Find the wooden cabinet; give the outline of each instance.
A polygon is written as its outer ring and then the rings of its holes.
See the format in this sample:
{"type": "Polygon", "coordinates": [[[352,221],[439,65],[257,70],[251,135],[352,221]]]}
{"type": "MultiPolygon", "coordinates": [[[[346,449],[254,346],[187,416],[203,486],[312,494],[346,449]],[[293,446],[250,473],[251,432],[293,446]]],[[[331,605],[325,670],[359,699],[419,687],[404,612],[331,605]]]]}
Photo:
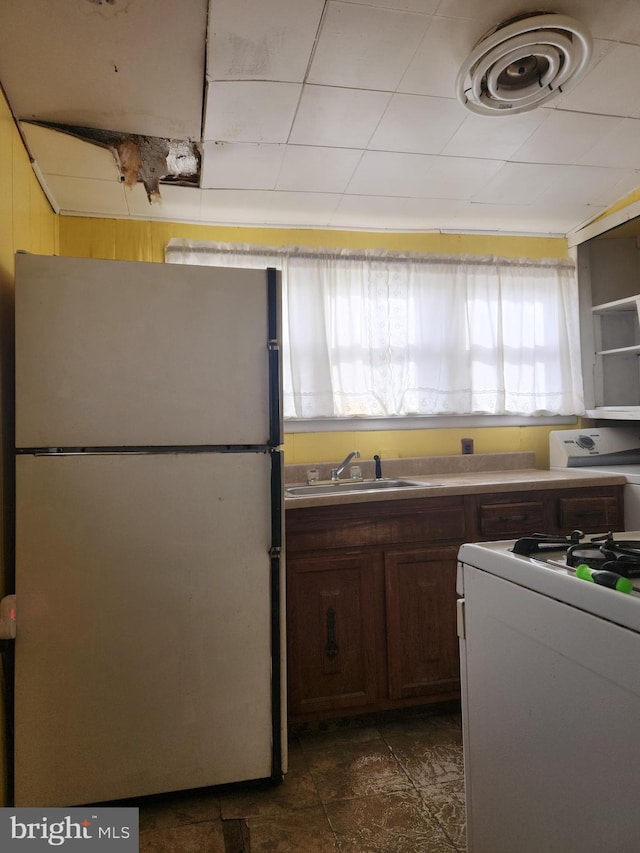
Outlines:
{"type": "Polygon", "coordinates": [[[387,501],[296,510],[287,515],[287,611],[289,691],[289,712],[292,719],[306,719],[344,713],[387,709],[420,702],[454,698],[459,692],[459,674],[455,584],[458,548],[467,537],[467,518],[463,496],[393,502],[387,501]]]}
{"type": "Polygon", "coordinates": [[[457,548],[385,551],[385,581],[389,698],[396,699],[448,695],[459,688],[459,659],[456,626],[456,580],[457,548]]]}
{"type": "Polygon", "coordinates": [[[596,533],[623,529],[622,485],[446,496],[335,505],[286,511],[287,579],[287,626],[289,713],[292,721],[382,710],[455,698],[459,695],[459,662],[456,626],[456,576],[458,548],[463,542],[514,538],[536,532],[571,534],[573,529],[596,533]]]}
{"type": "Polygon", "coordinates": [[[378,580],[379,572],[374,559],[366,553],[343,554],[339,551],[315,557],[290,558],[288,568],[288,617],[290,706],[299,713],[339,711],[374,703],[377,695],[377,663],[375,659],[376,625],[380,618],[378,580]]]}

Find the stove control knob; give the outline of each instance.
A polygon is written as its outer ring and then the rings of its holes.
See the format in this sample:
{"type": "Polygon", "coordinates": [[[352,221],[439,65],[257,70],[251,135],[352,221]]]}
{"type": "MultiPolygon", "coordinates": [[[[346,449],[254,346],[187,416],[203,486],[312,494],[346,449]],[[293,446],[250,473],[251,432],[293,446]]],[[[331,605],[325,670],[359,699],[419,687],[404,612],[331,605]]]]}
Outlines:
{"type": "Polygon", "coordinates": [[[595,444],[594,440],[590,437],[586,435],[580,435],[577,440],[576,444],[583,449],[592,450],[595,448],[595,444]]]}

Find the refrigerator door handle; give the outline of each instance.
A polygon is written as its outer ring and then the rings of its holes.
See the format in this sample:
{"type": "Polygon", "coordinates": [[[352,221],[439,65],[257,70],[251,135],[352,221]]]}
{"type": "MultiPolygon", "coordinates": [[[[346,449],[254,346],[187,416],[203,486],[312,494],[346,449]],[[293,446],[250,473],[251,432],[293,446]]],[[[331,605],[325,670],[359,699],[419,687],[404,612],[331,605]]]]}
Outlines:
{"type": "Polygon", "coordinates": [[[269,447],[280,447],[283,440],[283,423],[281,389],[281,285],[279,273],[275,268],[269,267],[267,271],[268,327],[268,345],[269,395],[269,447]]]}

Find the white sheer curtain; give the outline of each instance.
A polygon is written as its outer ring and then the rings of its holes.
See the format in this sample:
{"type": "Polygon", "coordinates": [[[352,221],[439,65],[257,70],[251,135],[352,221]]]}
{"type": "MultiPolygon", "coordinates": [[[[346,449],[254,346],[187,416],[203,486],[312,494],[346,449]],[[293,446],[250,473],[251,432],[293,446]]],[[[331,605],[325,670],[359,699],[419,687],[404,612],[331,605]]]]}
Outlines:
{"type": "Polygon", "coordinates": [[[573,265],[569,261],[454,257],[404,256],[386,252],[334,253],[291,248],[281,250],[172,240],[166,250],[166,261],[217,266],[278,267],[283,271],[283,342],[285,418],[478,414],[509,415],[569,415],[583,413],[577,282],[573,265]]]}

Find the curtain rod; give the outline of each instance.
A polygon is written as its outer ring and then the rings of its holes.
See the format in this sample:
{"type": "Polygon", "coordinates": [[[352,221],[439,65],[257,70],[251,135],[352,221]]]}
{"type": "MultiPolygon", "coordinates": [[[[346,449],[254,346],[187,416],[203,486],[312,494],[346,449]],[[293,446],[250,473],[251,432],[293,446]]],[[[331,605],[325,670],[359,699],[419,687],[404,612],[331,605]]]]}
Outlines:
{"type": "Polygon", "coordinates": [[[282,257],[298,258],[319,260],[323,259],[338,260],[369,261],[382,260],[393,263],[404,263],[408,261],[426,264],[473,264],[477,265],[546,267],[551,266],[575,269],[575,264],[571,259],[543,258],[509,258],[501,256],[444,255],[427,255],[412,253],[405,254],[391,251],[374,249],[370,251],[346,250],[309,250],[296,247],[270,247],[227,244],[221,244],[185,241],[175,238],[165,248],[165,255],[188,252],[207,254],[224,254],[267,258],[282,257]]]}

